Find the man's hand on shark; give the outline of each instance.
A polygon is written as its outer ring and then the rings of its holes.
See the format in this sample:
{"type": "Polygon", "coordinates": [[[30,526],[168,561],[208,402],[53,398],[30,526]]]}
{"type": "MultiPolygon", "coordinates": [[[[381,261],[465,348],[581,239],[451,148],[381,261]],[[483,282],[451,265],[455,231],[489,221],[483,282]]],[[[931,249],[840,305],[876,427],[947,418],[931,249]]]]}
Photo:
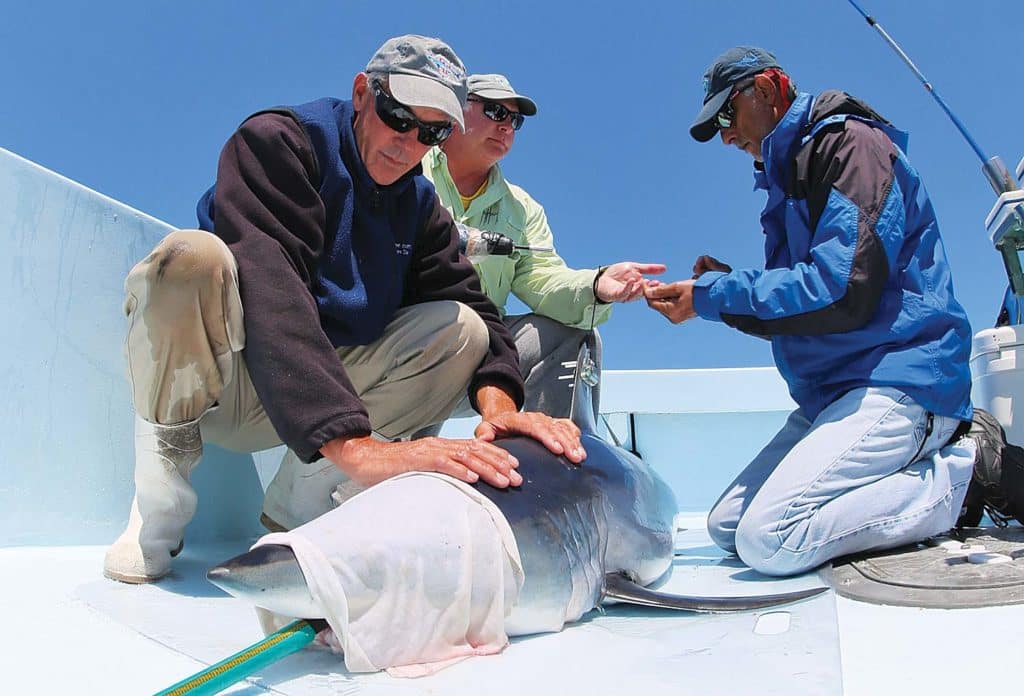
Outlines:
{"type": "Polygon", "coordinates": [[[424,471],[442,473],[469,483],[481,480],[497,488],[520,485],[523,479],[515,470],[519,464],[514,456],[483,439],[457,440],[430,437],[406,442],[382,442],[368,436],[333,440],[321,447],[321,453],[353,480],[365,486],[370,486],[397,475],[412,471],[424,471]]]}
{"type": "Polygon", "coordinates": [[[485,383],[479,387],[476,393],[476,405],[482,420],[473,433],[477,439],[488,442],[504,437],[522,435],[538,441],[554,454],[563,455],[572,463],[579,464],[587,457],[580,440],[581,431],[571,419],[554,418],[539,412],[519,412],[517,404],[501,386],[485,383]]]}
{"type": "Polygon", "coordinates": [[[587,457],[580,439],[581,431],[573,421],[565,418],[554,418],[539,412],[507,412],[484,420],[475,429],[474,434],[479,440],[492,441],[498,438],[514,435],[522,435],[530,437],[542,443],[552,453],[562,455],[572,463],[579,464],[587,457]]]}

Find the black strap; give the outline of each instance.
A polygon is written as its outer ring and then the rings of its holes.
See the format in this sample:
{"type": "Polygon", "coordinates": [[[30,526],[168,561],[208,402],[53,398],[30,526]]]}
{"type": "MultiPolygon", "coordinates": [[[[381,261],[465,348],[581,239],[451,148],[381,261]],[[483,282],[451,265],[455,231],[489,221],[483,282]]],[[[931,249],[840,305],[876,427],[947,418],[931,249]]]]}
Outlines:
{"type": "Polygon", "coordinates": [[[606,305],[611,303],[599,298],[597,292],[598,282],[603,274],[608,270],[609,266],[600,266],[597,270],[592,284],[592,288],[595,299],[596,305],[606,305]]]}
{"type": "Polygon", "coordinates": [[[934,416],[932,412],[926,412],[926,418],[927,416],[925,433],[919,448],[915,454],[909,461],[913,463],[917,462],[926,443],[933,431],[934,423],[934,416]]]}
{"type": "Polygon", "coordinates": [[[951,444],[968,435],[971,428],[972,422],[970,421],[961,421],[947,441],[946,445],[951,444]]]}

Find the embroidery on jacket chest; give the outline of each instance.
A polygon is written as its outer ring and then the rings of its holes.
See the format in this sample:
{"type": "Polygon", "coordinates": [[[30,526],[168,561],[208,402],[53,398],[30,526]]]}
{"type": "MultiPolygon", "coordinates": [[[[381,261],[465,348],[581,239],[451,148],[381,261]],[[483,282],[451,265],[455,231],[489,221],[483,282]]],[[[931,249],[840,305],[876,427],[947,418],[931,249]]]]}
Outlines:
{"type": "Polygon", "coordinates": [[[481,215],[481,225],[493,224],[497,222],[499,213],[499,204],[496,202],[487,208],[481,215]]]}

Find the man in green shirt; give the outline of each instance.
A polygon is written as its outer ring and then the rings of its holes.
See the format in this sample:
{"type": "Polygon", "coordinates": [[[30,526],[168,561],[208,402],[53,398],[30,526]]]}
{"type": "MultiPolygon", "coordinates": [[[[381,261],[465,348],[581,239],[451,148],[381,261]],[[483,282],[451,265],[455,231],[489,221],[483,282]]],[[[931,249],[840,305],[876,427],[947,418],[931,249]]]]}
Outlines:
{"type": "MultiPolygon", "coordinates": [[[[665,265],[622,262],[596,269],[572,270],[555,251],[515,252],[510,255],[472,259],[485,294],[496,304],[515,339],[526,388],[525,409],[563,417],[568,415],[571,400],[572,368],[562,364],[575,361],[580,344],[587,340],[599,371],[601,348],[594,327],[610,318],[611,303],[632,301],[642,297],[644,274],[663,273],[665,265]],[[533,311],[519,316],[506,316],[505,306],[511,293],[533,311]]],[[[469,76],[464,133],[454,133],[444,144],[429,151],[423,161],[424,174],[434,183],[439,197],[456,222],[469,228],[471,235],[478,230],[496,232],[510,237],[516,245],[555,248],[544,210],[525,190],[505,180],[497,164],[510,150],[525,118],[537,114],[536,104],[527,97],[516,93],[505,76],[496,73],[469,76]]]]}

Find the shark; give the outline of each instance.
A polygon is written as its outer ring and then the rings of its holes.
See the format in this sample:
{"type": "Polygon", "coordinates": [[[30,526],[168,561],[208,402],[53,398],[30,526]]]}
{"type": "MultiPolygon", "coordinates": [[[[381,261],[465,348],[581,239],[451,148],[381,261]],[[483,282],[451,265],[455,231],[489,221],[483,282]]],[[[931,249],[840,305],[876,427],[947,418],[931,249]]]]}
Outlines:
{"type": "MultiPolygon", "coordinates": [[[[828,589],[821,587],[785,593],[727,597],[693,596],[666,593],[652,588],[668,576],[672,568],[678,507],[674,493],[656,471],[637,456],[599,437],[591,392],[593,370],[577,367],[571,417],[580,430],[587,457],[581,465],[574,465],[530,437],[508,437],[494,443],[517,457],[523,484],[499,490],[480,481],[473,486],[499,509],[512,531],[519,552],[524,578],[516,602],[503,621],[508,637],[560,630],[605,603],[622,602],[679,611],[721,613],[760,610],[808,599],[828,589]]],[[[293,550],[287,545],[265,544],[217,565],[207,573],[208,580],[228,593],[264,609],[291,617],[321,619],[324,611],[314,599],[293,550]]],[[[593,366],[584,344],[576,365],[593,366]]],[[[348,596],[350,606],[359,605],[359,596],[348,596]]],[[[373,495],[372,487],[361,495],[373,495]]]]}

